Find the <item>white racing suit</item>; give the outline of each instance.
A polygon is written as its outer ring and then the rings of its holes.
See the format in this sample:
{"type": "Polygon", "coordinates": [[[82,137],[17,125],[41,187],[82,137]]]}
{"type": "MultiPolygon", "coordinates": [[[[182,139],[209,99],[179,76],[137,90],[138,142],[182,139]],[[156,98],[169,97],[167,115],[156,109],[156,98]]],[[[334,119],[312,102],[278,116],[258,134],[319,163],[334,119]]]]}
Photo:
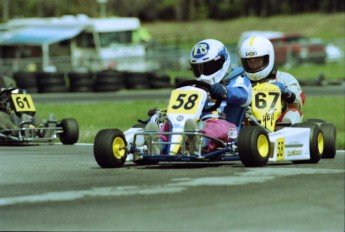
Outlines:
{"type": "Polygon", "coordinates": [[[300,108],[294,107],[288,107],[287,104],[282,104],[284,105],[283,112],[279,119],[278,118],[278,122],[286,122],[294,124],[297,123],[302,122],[303,118],[303,113],[302,115],[301,109],[304,103],[305,99],[305,97],[300,85],[295,77],[290,74],[285,72],[277,71],[274,81],[276,81],[280,82],[285,85],[288,89],[296,95],[296,99],[295,99],[294,103],[298,103],[300,106],[300,108]]]}

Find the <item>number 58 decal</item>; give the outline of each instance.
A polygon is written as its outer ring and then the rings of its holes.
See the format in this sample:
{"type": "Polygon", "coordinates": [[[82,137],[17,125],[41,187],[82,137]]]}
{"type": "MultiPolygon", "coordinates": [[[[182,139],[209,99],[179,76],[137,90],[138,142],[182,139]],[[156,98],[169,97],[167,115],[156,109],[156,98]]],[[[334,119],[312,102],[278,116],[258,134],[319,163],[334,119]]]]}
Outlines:
{"type": "Polygon", "coordinates": [[[186,114],[184,113],[190,114],[194,114],[196,113],[199,106],[201,97],[200,98],[200,93],[195,91],[178,91],[176,90],[172,92],[168,109],[169,113],[173,113],[186,114]]]}
{"type": "Polygon", "coordinates": [[[36,110],[34,104],[32,100],[31,95],[27,94],[12,94],[11,96],[15,109],[16,112],[35,112],[36,110]]]}

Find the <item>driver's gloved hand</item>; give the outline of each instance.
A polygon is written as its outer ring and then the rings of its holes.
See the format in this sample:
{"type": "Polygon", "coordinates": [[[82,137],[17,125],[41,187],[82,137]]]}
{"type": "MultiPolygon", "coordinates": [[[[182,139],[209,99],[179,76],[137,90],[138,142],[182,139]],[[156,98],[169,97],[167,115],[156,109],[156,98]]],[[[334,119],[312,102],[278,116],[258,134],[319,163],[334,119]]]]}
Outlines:
{"type": "Polygon", "coordinates": [[[210,89],[210,94],[213,99],[226,99],[227,97],[227,88],[223,85],[219,83],[216,83],[212,85],[210,89]]]}
{"type": "Polygon", "coordinates": [[[296,95],[292,92],[282,83],[277,81],[278,82],[275,82],[271,83],[279,87],[281,92],[284,99],[287,103],[291,103],[295,101],[296,95]]]}

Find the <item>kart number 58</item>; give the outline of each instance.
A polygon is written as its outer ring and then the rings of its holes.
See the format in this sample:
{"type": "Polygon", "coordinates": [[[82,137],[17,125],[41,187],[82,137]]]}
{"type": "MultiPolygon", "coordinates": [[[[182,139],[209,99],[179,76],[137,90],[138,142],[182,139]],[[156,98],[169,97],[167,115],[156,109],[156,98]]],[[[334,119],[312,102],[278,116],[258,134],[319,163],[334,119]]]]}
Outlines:
{"type": "Polygon", "coordinates": [[[200,94],[199,92],[187,91],[174,91],[172,94],[169,105],[168,110],[170,113],[189,114],[194,114],[196,113],[199,106],[200,100],[200,94]]]}

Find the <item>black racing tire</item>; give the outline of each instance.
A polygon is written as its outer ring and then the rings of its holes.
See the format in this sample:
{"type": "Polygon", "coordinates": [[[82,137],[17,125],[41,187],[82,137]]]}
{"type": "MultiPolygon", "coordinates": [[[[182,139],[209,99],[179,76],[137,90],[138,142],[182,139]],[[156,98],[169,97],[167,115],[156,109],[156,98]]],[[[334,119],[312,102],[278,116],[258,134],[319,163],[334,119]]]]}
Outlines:
{"type": "Polygon", "coordinates": [[[68,92],[67,84],[65,78],[65,74],[61,72],[52,72],[54,73],[46,72],[40,72],[38,73],[37,74],[37,82],[38,88],[40,93],[47,93],[64,92],[68,92]]]}
{"type": "Polygon", "coordinates": [[[309,150],[310,154],[310,159],[308,160],[297,161],[293,161],[293,163],[318,163],[320,160],[322,156],[324,149],[324,136],[322,132],[322,131],[318,125],[310,123],[297,123],[292,125],[292,127],[305,128],[310,128],[309,150]]]}
{"type": "Polygon", "coordinates": [[[336,128],[333,124],[329,123],[322,119],[308,119],[304,121],[307,123],[311,123],[315,124],[319,126],[324,136],[324,151],[322,157],[323,158],[335,158],[336,152],[336,128]]]}
{"type": "Polygon", "coordinates": [[[243,127],[239,133],[238,142],[238,150],[240,159],[244,166],[249,167],[258,167],[265,166],[269,159],[271,146],[270,145],[268,133],[261,127],[257,126],[253,126],[251,127],[243,127]]]}
{"type": "Polygon", "coordinates": [[[335,158],[336,152],[336,126],[330,123],[324,123],[320,125],[320,128],[323,134],[324,138],[324,150],[322,156],[322,158],[328,158],[332,159],[335,158]]]}
{"type": "Polygon", "coordinates": [[[101,71],[97,73],[96,74],[96,78],[94,82],[94,91],[97,92],[108,92],[121,90],[126,88],[124,81],[124,77],[123,73],[118,71],[112,70],[104,70],[106,71],[101,71]]]}
{"type": "Polygon", "coordinates": [[[143,72],[126,72],[125,75],[125,85],[127,89],[150,89],[150,82],[151,82],[150,78],[150,74],[143,72]]]}
{"type": "Polygon", "coordinates": [[[307,123],[311,123],[320,124],[327,122],[325,120],[321,119],[307,119],[303,122],[307,123]]]}
{"type": "Polygon", "coordinates": [[[70,72],[68,73],[69,83],[69,88],[70,92],[93,92],[94,79],[93,74],[94,73],[88,72],[70,72]]]}
{"type": "Polygon", "coordinates": [[[171,82],[170,77],[167,75],[158,76],[153,73],[149,73],[148,76],[151,90],[152,89],[169,88],[173,87],[172,86],[170,82],[171,82]]]}
{"type": "Polygon", "coordinates": [[[70,145],[74,144],[78,141],[79,137],[79,128],[78,124],[76,120],[72,118],[68,118],[61,120],[61,121],[58,126],[61,126],[63,130],[63,132],[59,134],[60,141],[65,145],[70,145]]]}
{"type": "Polygon", "coordinates": [[[94,157],[99,166],[103,168],[118,168],[123,166],[126,160],[128,152],[127,149],[127,142],[124,134],[121,130],[117,129],[104,129],[99,131],[96,136],[94,142],[94,147],[93,149],[94,153],[94,157]]]}
{"type": "Polygon", "coordinates": [[[36,93],[38,92],[38,88],[36,74],[35,72],[17,72],[13,74],[13,79],[15,80],[17,87],[23,89],[27,90],[28,93],[36,93]]]}

